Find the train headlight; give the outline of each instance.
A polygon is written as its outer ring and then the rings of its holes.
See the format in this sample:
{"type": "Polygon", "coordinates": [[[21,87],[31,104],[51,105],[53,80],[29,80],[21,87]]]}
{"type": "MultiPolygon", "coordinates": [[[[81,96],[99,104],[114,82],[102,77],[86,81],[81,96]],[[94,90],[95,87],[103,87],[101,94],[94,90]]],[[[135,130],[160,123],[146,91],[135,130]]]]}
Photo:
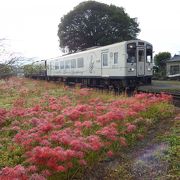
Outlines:
{"type": "Polygon", "coordinates": [[[129,71],[134,72],[136,70],[134,68],[130,68],[129,71]]]}
{"type": "Polygon", "coordinates": [[[146,70],[151,71],[152,69],[148,67],[148,69],[146,70]]]}

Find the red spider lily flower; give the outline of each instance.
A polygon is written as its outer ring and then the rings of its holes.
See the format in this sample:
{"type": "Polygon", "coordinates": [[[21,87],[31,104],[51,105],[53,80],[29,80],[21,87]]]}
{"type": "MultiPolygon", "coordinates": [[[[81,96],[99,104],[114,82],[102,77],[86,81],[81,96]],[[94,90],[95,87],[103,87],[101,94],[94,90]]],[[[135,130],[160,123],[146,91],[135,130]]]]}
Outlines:
{"type": "MultiPolygon", "coordinates": [[[[135,98],[140,100],[148,98],[147,97],[147,93],[138,93],[140,94],[135,94],[134,98],[135,96],[135,98]]],[[[152,94],[150,92],[149,96],[150,98],[152,94]]]]}
{"type": "Polygon", "coordinates": [[[46,180],[46,179],[43,175],[36,173],[35,173],[31,175],[29,179],[32,180],[46,180]]]}
{"type": "Polygon", "coordinates": [[[48,122],[49,123],[45,123],[41,125],[39,125],[39,130],[45,132],[46,133],[51,130],[53,129],[53,125],[52,124],[48,122]]]}
{"type": "Polygon", "coordinates": [[[128,110],[128,114],[127,112],[128,116],[132,117],[136,117],[138,114],[138,113],[132,110],[130,110],[129,112],[128,110]]]}
{"type": "Polygon", "coordinates": [[[73,166],[73,163],[71,162],[67,162],[66,165],[67,169],[70,168],[74,167],[73,166]]]}
{"type": "Polygon", "coordinates": [[[125,116],[124,113],[117,111],[111,111],[103,115],[97,117],[97,122],[101,123],[100,124],[100,125],[104,125],[114,120],[120,120],[124,119],[125,116]]]}
{"type": "Polygon", "coordinates": [[[47,177],[51,176],[51,172],[48,170],[44,170],[40,173],[44,176],[42,177],[47,177]]]}
{"type": "Polygon", "coordinates": [[[92,119],[96,118],[96,115],[94,111],[86,111],[88,112],[83,112],[81,113],[83,117],[83,119],[92,119]]]}
{"type": "Polygon", "coordinates": [[[40,144],[44,146],[51,146],[51,143],[47,140],[43,140],[39,142],[41,143],[40,144]]]}
{"type": "Polygon", "coordinates": [[[80,121],[75,121],[74,126],[80,128],[84,127],[83,126],[83,123],[80,121]]]}
{"type": "Polygon", "coordinates": [[[30,120],[30,121],[33,126],[37,126],[39,123],[40,125],[41,119],[34,117],[30,120]]]}
{"type": "Polygon", "coordinates": [[[103,143],[101,141],[100,137],[95,135],[91,135],[87,137],[87,141],[90,146],[90,147],[93,151],[97,151],[101,149],[103,147],[103,143]]]}
{"type": "Polygon", "coordinates": [[[0,172],[0,178],[1,180],[5,180],[9,179],[8,180],[12,179],[16,179],[27,180],[28,178],[26,170],[23,166],[19,165],[16,166],[12,168],[11,167],[7,167],[3,168],[0,172]]]}
{"type": "Polygon", "coordinates": [[[78,150],[85,151],[87,149],[91,148],[90,147],[88,144],[88,142],[87,144],[83,138],[77,138],[79,139],[75,139],[70,142],[70,145],[73,150],[75,150],[80,151],[78,150]]]}
{"type": "Polygon", "coordinates": [[[0,108],[0,125],[4,123],[5,121],[5,119],[7,112],[5,109],[0,108]]]}
{"type": "Polygon", "coordinates": [[[103,112],[108,109],[107,108],[106,106],[97,104],[96,107],[96,111],[101,113],[102,112],[103,112]]]}
{"type": "Polygon", "coordinates": [[[22,98],[15,100],[13,104],[14,107],[23,107],[25,104],[25,100],[22,98]]]}
{"type": "Polygon", "coordinates": [[[89,128],[92,126],[92,121],[84,121],[83,124],[84,127],[89,128]]]}
{"type": "Polygon", "coordinates": [[[84,88],[80,89],[77,90],[79,91],[75,93],[79,96],[88,96],[90,92],[90,89],[84,88]]]}
{"type": "Polygon", "coordinates": [[[116,128],[110,125],[105,127],[104,127],[96,132],[96,133],[104,136],[109,139],[113,140],[113,141],[117,139],[116,136],[119,134],[116,128]]]}
{"type": "Polygon", "coordinates": [[[76,119],[80,118],[81,114],[81,112],[75,109],[70,108],[72,109],[69,108],[64,111],[64,115],[65,115],[71,119],[72,120],[78,120],[76,119]]]}
{"type": "Polygon", "coordinates": [[[37,167],[34,165],[32,165],[27,168],[27,172],[32,173],[33,173],[37,171],[37,167]]]}
{"type": "Polygon", "coordinates": [[[10,112],[10,116],[13,117],[23,117],[24,116],[26,112],[24,111],[27,111],[23,108],[13,108],[10,112]]]}
{"type": "Polygon", "coordinates": [[[65,172],[66,170],[66,168],[64,166],[60,165],[61,166],[57,166],[56,170],[59,172],[65,172]]]}
{"type": "Polygon", "coordinates": [[[80,104],[76,106],[75,109],[81,112],[85,112],[93,110],[92,109],[92,107],[86,104],[84,105],[80,104]]]}
{"type": "Polygon", "coordinates": [[[107,152],[107,156],[110,157],[112,157],[114,154],[111,150],[107,152]]]}
{"type": "Polygon", "coordinates": [[[84,159],[80,159],[78,162],[79,164],[83,166],[86,165],[87,165],[87,163],[84,159]]]}
{"type": "Polygon", "coordinates": [[[144,104],[140,103],[136,103],[138,102],[135,103],[130,105],[130,107],[132,110],[133,111],[137,112],[144,111],[146,108],[144,104]]]}
{"type": "Polygon", "coordinates": [[[131,124],[130,123],[127,127],[127,132],[130,133],[135,131],[136,130],[136,126],[131,124]]]}
{"type": "Polygon", "coordinates": [[[86,121],[82,122],[78,121],[75,121],[74,126],[80,128],[84,127],[89,128],[92,126],[92,121],[86,121]]]}
{"type": "Polygon", "coordinates": [[[127,146],[127,143],[125,138],[124,137],[120,137],[119,140],[120,144],[123,146],[127,146]]]}
{"type": "Polygon", "coordinates": [[[32,108],[32,111],[40,111],[41,110],[41,106],[40,105],[36,105],[36,106],[32,108]]]}
{"type": "Polygon", "coordinates": [[[64,115],[60,114],[61,115],[56,116],[53,121],[54,122],[58,124],[63,124],[65,120],[65,119],[64,115]]]}

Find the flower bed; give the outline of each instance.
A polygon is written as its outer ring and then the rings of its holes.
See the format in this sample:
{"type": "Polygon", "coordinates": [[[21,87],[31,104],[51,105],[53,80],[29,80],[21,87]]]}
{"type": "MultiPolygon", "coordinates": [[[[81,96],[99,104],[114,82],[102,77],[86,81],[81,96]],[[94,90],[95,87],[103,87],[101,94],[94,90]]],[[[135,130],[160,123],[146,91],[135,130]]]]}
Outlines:
{"type": "Polygon", "coordinates": [[[15,178],[20,179],[46,179],[49,177],[57,179],[64,179],[68,176],[72,176],[79,169],[83,170],[84,167],[91,166],[101,159],[111,156],[120,150],[136,143],[136,141],[142,139],[149,127],[159,120],[172,116],[173,112],[171,103],[171,96],[163,94],[158,95],[148,94],[137,94],[129,98],[121,96],[117,97],[110,95],[103,95],[88,89],[70,89],[62,86],[40,81],[36,81],[21,79],[11,79],[7,82],[1,82],[0,90],[4,96],[12,95],[13,98],[8,100],[11,102],[8,108],[0,107],[0,170],[0,179],[11,179],[15,178]]]}

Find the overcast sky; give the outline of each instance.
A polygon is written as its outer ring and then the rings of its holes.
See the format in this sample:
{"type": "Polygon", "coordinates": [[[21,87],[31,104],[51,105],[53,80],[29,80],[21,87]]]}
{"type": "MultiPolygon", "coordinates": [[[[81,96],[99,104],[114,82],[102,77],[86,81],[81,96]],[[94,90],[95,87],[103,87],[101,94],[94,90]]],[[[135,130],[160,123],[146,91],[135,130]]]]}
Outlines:
{"type": "MultiPolygon", "coordinates": [[[[19,52],[28,57],[32,57],[49,58],[61,55],[61,51],[59,49],[59,40],[57,36],[58,26],[61,17],[66,14],[83,0],[0,0],[0,38],[7,38],[13,50],[19,52]]],[[[124,8],[127,13],[132,17],[137,17],[141,31],[137,38],[148,41],[153,44],[154,48],[155,54],[165,51],[169,51],[173,55],[180,52],[180,1],[178,0],[129,0],[97,0],[100,2],[111,4],[124,8]]]]}

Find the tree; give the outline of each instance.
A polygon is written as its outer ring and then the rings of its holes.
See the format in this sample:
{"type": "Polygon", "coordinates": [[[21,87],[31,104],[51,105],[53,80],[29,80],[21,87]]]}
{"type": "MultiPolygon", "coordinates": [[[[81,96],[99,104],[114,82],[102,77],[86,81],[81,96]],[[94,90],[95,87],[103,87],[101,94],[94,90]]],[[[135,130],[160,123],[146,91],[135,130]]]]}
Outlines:
{"type": "Polygon", "coordinates": [[[161,69],[165,67],[166,65],[166,60],[171,58],[171,53],[167,52],[161,52],[157,54],[154,56],[154,61],[156,66],[157,66],[161,69]]]}
{"type": "Polygon", "coordinates": [[[63,51],[67,48],[69,52],[73,52],[94,46],[100,46],[107,45],[112,43],[119,42],[126,40],[135,39],[140,31],[138,23],[136,22],[136,18],[130,18],[128,14],[124,10],[122,7],[118,7],[113,5],[107,5],[99,2],[93,1],[87,1],[81,3],[77,6],[71,11],[63,17],[61,18],[61,22],[58,27],[58,36],[60,40],[60,47],[63,51]]]}
{"type": "Polygon", "coordinates": [[[163,77],[161,78],[165,77],[166,71],[166,60],[171,58],[171,53],[167,52],[161,52],[159,53],[154,56],[154,60],[155,64],[158,68],[156,75],[156,76],[163,77]]]}
{"type": "Polygon", "coordinates": [[[4,64],[0,64],[0,78],[2,76],[6,76],[7,74],[11,74],[12,72],[12,67],[10,65],[4,64]]]}
{"type": "Polygon", "coordinates": [[[23,70],[25,77],[40,76],[46,76],[46,71],[45,60],[40,60],[38,61],[34,61],[33,63],[24,65],[23,68],[23,70]]]}

